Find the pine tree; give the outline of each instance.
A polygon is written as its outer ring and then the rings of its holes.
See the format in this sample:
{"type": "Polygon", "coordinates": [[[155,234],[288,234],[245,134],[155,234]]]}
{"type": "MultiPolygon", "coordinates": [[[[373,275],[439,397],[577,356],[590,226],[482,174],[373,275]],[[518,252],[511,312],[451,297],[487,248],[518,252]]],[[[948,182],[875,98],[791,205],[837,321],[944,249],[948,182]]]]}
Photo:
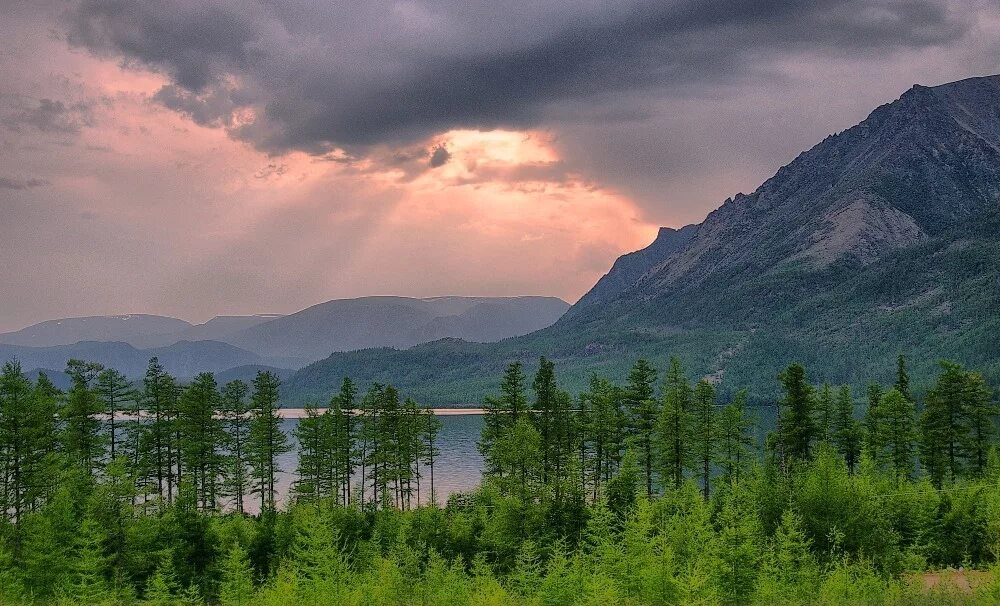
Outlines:
{"type": "Polygon", "coordinates": [[[281,420],[278,414],[278,407],[280,382],[274,374],[268,371],[259,372],[254,380],[251,401],[252,416],[250,425],[248,445],[249,463],[253,473],[253,492],[259,495],[261,511],[274,510],[277,498],[275,483],[277,476],[281,471],[278,460],[281,455],[291,450],[287,437],[281,429],[281,420]]]}
{"type": "Polygon", "coordinates": [[[913,441],[915,437],[914,420],[914,405],[898,389],[894,388],[884,394],[879,404],[880,418],[883,425],[880,431],[885,440],[888,461],[897,477],[909,477],[913,471],[913,441]]]}
{"type": "Polygon", "coordinates": [[[692,404],[692,433],[691,438],[693,458],[698,469],[692,470],[701,475],[703,497],[706,502],[710,497],[711,474],[711,467],[716,457],[717,444],[715,410],[715,387],[705,379],[701,379],[695,386],[692,404]]]}
{"type": "Polygon", "coordinates": [[[672,356],[667,374],[664,389],[662,406],[658,423],[658,434],[659,438],[661,479],[665,485],[672,484],[674,488],[679,488],[684,481],[684,469],[689,465],[691,446],[689,440],[691,421],[691,388],[678,358],[672,356]]]}
{"type": "Polygon", "coordinates": [[[862,435],[861,425],[854,417],[854,402],[849,385],[843,385],[838,390],[836,402],[836,410],[833,428],[833,439],[838,451],[844,458],[850,473],[854,473],[855,469],[860,458],[862,435]]]}
{"type": "Polygon", "coordinates": [[[248,467],[248,450],[250,418],[251,407],[247,399],[249,388],[243,381],[235,380],[227,383],[223,389],[221,399],[223,428],[225,433],[225,444],[228,455],[225,459],[225,470],[223,474],[223,494],[233,499],[233,504],[236,512],[242,514],[245,510],[245,498],[251,487],[250,473],[248,467]]]}
{"type": "Polygon", "coordinates": [[[654,442],[654,432],[659,411],[654,396],[654,388],[657,372],[645,359],[639,359],[630,371],[625,396],[630,426],[640,452],[640,466],[645,479],[647,496],[651,496],[653,492],[654,442]]]}
{"type": "Polygon", "coordinates": [[[723,477],[726,483],[738,483],[752,460],[754,447],[753,421],[746,412],[746,403],[747,393],[744,389],[737,393],[732,402],[723,408],[718,418],[718,457],[716,461],[722,470],[723,477]]]}
{"type": "Polygon", "coordinates": [[[792,364],[779,376],[785,395],[779,407],[780,436],[786,461],[804,461],[809,459],[811,448],[816,432],[812,411],[813,405],[813,390],[807,381],[804,367],[799,364],[792,364]]]}
{"type": "Polygon", "coordinates": [[[111,368],[106,368],[97,375],[96,392],[102,402],[102,406],[107,416],[108,428],[107,432],[110,449],[109,455],[112,460],[121,454],[118,445],[121,439],[120,434],[120,428],[117,424],[119,414],[131,408],[129,404],[137,399],[137,395],[133,389],[131,384],[121,372],[111,368]]]}

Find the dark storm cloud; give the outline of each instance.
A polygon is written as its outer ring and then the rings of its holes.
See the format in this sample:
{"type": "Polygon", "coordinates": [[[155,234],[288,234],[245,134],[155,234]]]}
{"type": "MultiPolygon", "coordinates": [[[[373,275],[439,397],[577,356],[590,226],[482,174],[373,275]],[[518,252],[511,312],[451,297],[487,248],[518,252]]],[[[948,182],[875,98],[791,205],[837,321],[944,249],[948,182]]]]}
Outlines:
{"type": "Polygon", "coordinates": [[[48,180],[35,178],[21,179],[10,177],[0,176],[0,190],[4,189],[9,190],[26,190],[38,187],[46,186],[50,184],[48,180]]]}
{"type": "Polygon", "coordinates": [[[433,151],[430,156],[429,165],[432,168],[436,168],[444,165],[451,159],[451,153],[442,144],[433,149],[433,151]]]}
{"type": "Polygon", "coordinates": [[[15,132],[21,132],[27,129],[34,129],[43,133],[56,134],[77,134],[81,127],[89,123],[90,105],[85,103],[68,104],[62,101],[46,98],[31,100],[15,97],[9,99],[0,116],[0,122],[8,129],[15,132]]]}
{"type": "Polygon", "coordinates": [[[295,149],[321,154],[332,148],[362,149],[372,144],[415,140],[452,128],[526,127],[541,123],[567,105],[607,104],[608,96],[648,91],[660,98],[702,86],[775,73],[774,63],[803,51],[846,56],[941,45],[962,37],[970,25],[966,16],[932,0],[781,0],[709,0],[607,3],[549,2],[366,2],[290,1],[285,3],[183,0],[164,1],[84,0],[68,14],[68,41],[102,55],[118,57],[164,72],[173,82],[158,93],[157,101],[203,124],[227,126],[234,135],[272,153],[295,149]],[[252,109],[250,120],[233,121],[235,110],[252,109]]]}

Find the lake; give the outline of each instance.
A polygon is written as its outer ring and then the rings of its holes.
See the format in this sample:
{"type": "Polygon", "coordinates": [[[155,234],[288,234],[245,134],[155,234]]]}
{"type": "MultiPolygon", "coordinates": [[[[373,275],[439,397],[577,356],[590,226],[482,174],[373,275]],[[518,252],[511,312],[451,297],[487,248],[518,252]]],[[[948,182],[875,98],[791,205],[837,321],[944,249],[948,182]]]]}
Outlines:
{"type": "MultiPolygon", "coordinates": [[[[436,445],[440,452],[435,462],[435,489],[439,503],[444,503],[451,494],[473,490],[479,485],[482,466],[482,458],[477,448],[483,422],[481,411],[470,409],[443,409],[434,412],[442,422],[436,445]]],[[[298,409],[282,409],[282,426],[294,449],[280,458],[281,473],[277,482],[281,501],[286,503],[291,485],[294,480],[297,461],[296,446],[293,433],[299,417],[304,416],[298,409]]],[[[424,469],[424,489],[429,497],[428,471],[424,469]]]]}

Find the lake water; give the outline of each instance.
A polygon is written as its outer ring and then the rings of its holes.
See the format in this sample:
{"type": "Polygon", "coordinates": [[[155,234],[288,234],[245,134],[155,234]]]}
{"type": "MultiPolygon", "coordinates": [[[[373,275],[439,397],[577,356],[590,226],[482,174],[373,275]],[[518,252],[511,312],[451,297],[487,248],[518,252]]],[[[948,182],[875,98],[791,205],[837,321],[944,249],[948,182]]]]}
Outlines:
{"type": "MultiPolygon", "coordinates": [[[[447,409],[436,413],[441,422],[436,445],[440,452],[435,461],[435,490],[439,503],[444,503],[451,494],[469,491],[479,486],[482,466],[482,458],[477,449],[483,421],[482,414],[471,414],[466,410],[455,412],[447,409]]],[[[294,449],[280,458],[281,473],[277,483],[282,502],[286,501],[292,483],[295,479],[297,457],[293,432],[298,421],[295,409],[286,409],[283,414],[282,426],[294,449]]],[[[429,497],[429,472],[424,468],[421,492],[424,501],[429,497]]]]}
{"type": "MultiPolygon", "coordinates": [[[[483,423],[482,409],[435,409],[435,413],[442,423],[437,442],[440,453],[435,462],[435,489],[439,503],[445,503],[450,495],[472,490],[478,486],[481,480],[482,458],[477,448],[483,423]]],[[[293,446],[293,450],[280,458],[280,472],[278,482],[279,496],[282,503],[286,502],[295,474],[297,459],[296,447],[293,433],[299,418],[305,417],[303,409],[282,409],[282,426],[293,446]]],[[[754,420],[758,449],[763,444],[766,434],[774,428],[776,413],[773,407],[750,407],[747,412],[754,420]]],[[[421,493],[425,503],[429,496],[429,485],[428,470],[422,469],[423,477],[421,493]]],[[[359,483],[359,478],[355,478],[354,484],[359,483]]]]}

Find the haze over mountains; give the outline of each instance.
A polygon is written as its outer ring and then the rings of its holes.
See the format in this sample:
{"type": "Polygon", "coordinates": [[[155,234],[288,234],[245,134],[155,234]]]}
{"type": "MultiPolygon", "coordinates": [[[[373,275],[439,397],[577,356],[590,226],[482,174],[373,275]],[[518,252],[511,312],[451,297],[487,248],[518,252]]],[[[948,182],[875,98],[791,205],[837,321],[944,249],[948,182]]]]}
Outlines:
{"type": "Polygon", "coordinates": [[[366,297],[325,302],[290,315],[219,316],[199,326],[174,318],[142,314],[72,318],[46,321],[12,333],[0,334],[0,359],[18,358],[25,369],[49,369],[59,372],[71,357],[101,362],[134,377],[142,375],[149,357],[158,356],[168,372],[186,378],[202,371],[223,372],[235,379],[253,375],[258,369],[293,369],[338,351],[385,346],[403,347],[447,337],[476,341],[491,341],[524,334],[552,324],[570,305],[552,297],[439,297],[423,299],[400,297],[366,297]]]}
{"type": "Polygon", "coordinates": [[[761,399],[773,396],[776,373],[791,361],[805,362],[816,380],[859,383],[883,372],[888,378],[897,353],[909,354],[916,375],[927,376],[938,358],[949,357],[983,370],[994,379],[1000,376],[1000,146],[1000,75],[931,87],[915,86],[894,102],[875,109],[861,124],[829,137],[782,168],[754,192],[728,199],[699,225],[663,230],[651,247],[621,257],[607,275],[551,328],[491,346],[441,341],[401,351],[380,350],[336,355],[298,371],[287,383],[289,398],[326,397],[342,376],[390,382],[432,403],[479,402],[486,388],[510,359],[530,361],[543,354],[556,359],[568,387],[583,389],[588,374],[597,369],[621,376],[638,355],[650,357],[662,369],[669,354],[682,356],[692,375],[712,376],[724,389],[747,386],[761,399]],[[414,378],[434,376],[435,387],[427,388],[414,378]]]}

